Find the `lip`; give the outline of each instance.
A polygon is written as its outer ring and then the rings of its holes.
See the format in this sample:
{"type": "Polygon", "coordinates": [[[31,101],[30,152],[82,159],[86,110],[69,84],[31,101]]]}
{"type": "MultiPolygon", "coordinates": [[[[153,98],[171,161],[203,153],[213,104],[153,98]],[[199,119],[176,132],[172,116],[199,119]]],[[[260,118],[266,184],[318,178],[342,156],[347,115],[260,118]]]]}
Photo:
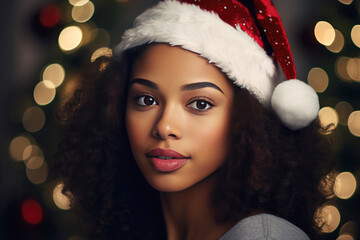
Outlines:
{"type": "Polygon", "coordinates": [[[153,167],[157,170],[163,172],[169,172],[174,171],[178,169],[183,166],[190,157],[187,157],[173,150],[169,149],[163,149],[157,148],[147,153],[146,155],[150,160],[153,167]],[[158,157],[170,157],[173,159],[162,159],[158,157]]]}

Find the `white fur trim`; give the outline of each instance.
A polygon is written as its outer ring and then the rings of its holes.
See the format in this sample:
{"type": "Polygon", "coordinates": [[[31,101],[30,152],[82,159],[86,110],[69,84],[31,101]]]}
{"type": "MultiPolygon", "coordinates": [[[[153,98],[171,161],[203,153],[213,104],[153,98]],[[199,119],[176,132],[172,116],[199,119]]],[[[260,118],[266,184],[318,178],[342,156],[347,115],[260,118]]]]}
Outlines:
{"type": "Polygon", "coordinates": [[[318,97],[315,91],[310,86],[303,82],[299,80],[294,79],[292,80],[288,80],[281,83],[275,88],[271,101],[272,108],[285,126],[292,130],[297,130],[304,127],[308,126],[318,116],[319,108],[319,104],[318,97]]]}
{"type": "Polygon", "coordinates": [[[116,46],[115,51],[115,57],[121,57],[123,51],[133,47],[153,42],[159,42],[168,43],[171,45],[178,46],[196,53],[207,59],[221,69],[228,77],[234,81],[236,85],[246,88],[256,95],[261,103],[268,106],[274,88],[276,73],[276,69],[273,58],[268,56],[262,47],[246,33],[239,28],[237,30],[228,24],[222,21],[216,13],[205,11],[192,4],[187,4],[172,0],[166,0],[149,9],[135,19],[134,27],[126,31],[123,36],[121,43],[116,46]]]}

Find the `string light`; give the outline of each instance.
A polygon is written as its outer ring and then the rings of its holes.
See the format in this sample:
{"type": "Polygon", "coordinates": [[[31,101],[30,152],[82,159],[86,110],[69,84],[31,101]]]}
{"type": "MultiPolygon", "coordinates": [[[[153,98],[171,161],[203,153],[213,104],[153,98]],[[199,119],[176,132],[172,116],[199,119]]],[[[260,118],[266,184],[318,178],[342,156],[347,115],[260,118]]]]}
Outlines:
{"type": "Polygon", "coordinates": [[[308,75],[308,82],[309,84],[315,91],[320,93],[325,91],[328,86],[329,80],[327,73],[322,69],[317,67],[311,69],[308,75]]]}
{"type": "Polygon", "coordinates": [[[27,146],[31,145],[31,143],[27,137],[23,136],[19,136],[17,137],[16,137],[10,142],[9,149],[10,156],[15,160],[17,161],[21,161],[24,160],[23,156],[24,150],[25,150],[27,146]]]}
{"type": "Polygon", "coordinates": [[[354,136],[359,137],[360,137],[360,111],[355,111],[351,113],[348,119],[348,126],[349,130],[354,136]]]}
{"type": "Polygon", "coordinates": [[[64,51],[64,52],[68,52],[77,49],[80,45],[83,37],[83,33],[80,27],[76,26],[69,26],[61,31],[58,41],[60,49],[64,51]]]}
{"type": "Polygon", "coordinates": [[[70,200],[67,196],[62,193],[63,187],[64,189],[64,184],[62,183],[58,183],[60,184],[56,185],[53,191],[53,200],[56,206],[60,209],[65,210],[69,210],[70,208],[70,200]]]}
{"type": "Polygon", "coordinates": [[[342,172],[344,173],[340,173],[336,178],[334,187],[334,191],[337,196],[338,197],[342,199],[347,199],[351,197],[354,193],[356,188],[356,180],[353,174],[349,172],[342,172]]]}
{"type": "Polygon", "coordinates": [[[335,29],[335,38],[331,45],[325,47],[328,49],[328,50],[334,53],[338,53],[343,49],[345,41],[343,35],[340,31],[335,29]]]}
{"type": "MultiPolygon", "coordinates": [[[[42,76],[44,83],[49,83],[46,81],[50,81],[53,85],[55,88],[61,85],[65,77],[65,72],[64,67],[57,63],[55,63],[47,66],[44,70],[42,76]]],[[[52,86],[47,86],[48,88],[52,88],[52,86]]]]}
{"type": "Polygon", "coordinates": [[[348,73],[347,69],[348,63],[350,59],[349,57],[338,57],[335,64],[335,69],[336,73],[341,80],[347,81],[351,81],[351,78],[348,73]]]}
{"type": "Polygon", "coordinates": [[[334,231],[339,225],[340,221],[340,214],[338,210],[335,206],[330,205],[326,205],[319,210],[318,215],[319,213],[321,218],[320,227],[322,224],[321,231],[325,233],[330,233],[334,231]]]}
{"type": "Polygon", "coordinates": [[[315,36],[319,43],[320,43],[326,46],[329,46],[334,42],[335,38],[335,30],[331,24],[325,21],[319,21],[316,25],[314,31],[315,36]]]}
{"type": "Polygon", "coordinates": [[[26,199],[21,205],[21,209],[22,215],[25,221],[30,224],[39,224],[43,219],[43,211],[39,203],[36,201],[32,199],[26,199]]]}
{"type": "Polygon", "coordinates": [[[94,13],[95,9],[94,5],[91,1],[87,1],[87,3],[81,5],[75,4],[75,5],[72,10],[72,17],[74,21],[81,23],[88,22],[86,21],[90,20],[94,13]]]}
{"type": "Polygon", "coordinates": [[[52,102],[55,97],[56,93],[56,90],[54,84],[50,81],[40,81],[36,86],[33,93],[34,99],[38,105],[46,105],[52,102]]]}
{"type": "Polygon", "coordinates": [[[34,106],[36,107],[31,107],[29,108],[24,112],[22,120],[24,128],[29,132],[36,132],[40,130],[44,126],[45,122],[45,114],[43,110],[39,107],[34,106]]]}
{"type": "Polygon", "coordinates": [[[336,110],[330,107],[325,107],[319,110],[319,118],[321,125],[325,127],[329,126],[329,130],[333,130],[337,127],[339,120],[336,110]]]}
{"type": "Polygon", "coordinates": [[[360,48],[360,25],[357,25],[353,26],[353,27],[351,31],[351,38],[353,42],[356,46],[360,48]]]}

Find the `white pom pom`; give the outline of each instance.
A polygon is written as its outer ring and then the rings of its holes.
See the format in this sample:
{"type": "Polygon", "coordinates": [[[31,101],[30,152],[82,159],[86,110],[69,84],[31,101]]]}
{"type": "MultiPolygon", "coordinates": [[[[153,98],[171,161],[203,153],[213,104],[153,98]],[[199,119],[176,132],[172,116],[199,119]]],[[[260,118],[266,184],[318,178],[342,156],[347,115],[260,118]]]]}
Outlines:
{"type": "Polygon", "coordinates": [[[287,80],[277,85],[273,93],[271,100],[271,104],[272,108],[277,115],[285,126],[292,130],[297,130],[307,126],[317,117],[319,110],[319,102],[318,97],[316,93],[312,87],[301,81],[296,79],[287,80]]]}

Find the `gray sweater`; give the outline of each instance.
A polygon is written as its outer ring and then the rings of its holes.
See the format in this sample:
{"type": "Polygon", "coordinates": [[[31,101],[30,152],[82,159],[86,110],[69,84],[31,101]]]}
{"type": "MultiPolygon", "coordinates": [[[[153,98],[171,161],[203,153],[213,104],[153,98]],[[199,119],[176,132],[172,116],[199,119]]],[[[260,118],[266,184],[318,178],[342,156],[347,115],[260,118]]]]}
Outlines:
{"type": "Polygon", "coordinates": [[[218,240],[310,240],[310,238],[299,228],[286,220],[276,216],[268,214],[258,214],[244,219],[240,221],[236,224],[227,232],[218,240]]]}

